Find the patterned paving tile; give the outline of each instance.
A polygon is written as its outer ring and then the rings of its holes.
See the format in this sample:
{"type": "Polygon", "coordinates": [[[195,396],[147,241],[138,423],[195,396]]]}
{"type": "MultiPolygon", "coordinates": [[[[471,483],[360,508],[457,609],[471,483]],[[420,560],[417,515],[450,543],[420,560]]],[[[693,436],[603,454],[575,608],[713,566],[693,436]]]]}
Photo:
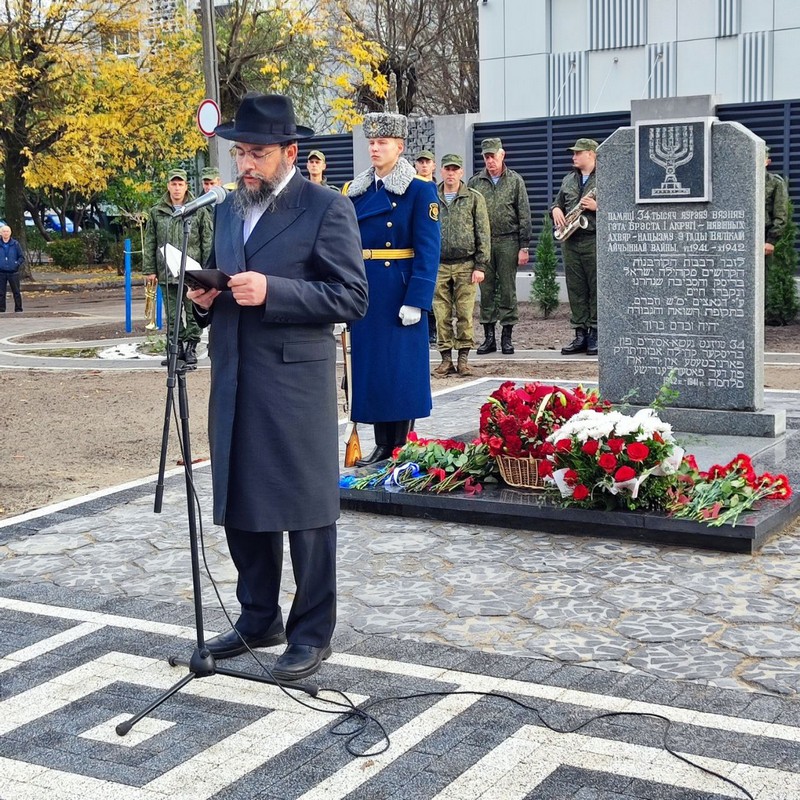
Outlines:
{"type": "MultiPolygon", "coordinates": [[[[389,733],[391,744],[387,752],[354,760],[331,731],[339,719],[301,706],[272,686],[217,676],[190,681],[122,739],[113,730],[120,717],[141,708],[186,672],[165,662],[166,653],[191,650],[192,629],[160,621],[0,598],[12,651],[8,656],[30,679],[0,695],[0,782],[15,800],[98,800],[102,797],[126,800],[225,800],[265,798],[403,798],[407,800],[558,797],[671,797],[681,800],[738,796],[733,787],[671,757],[659,746],[664,727],[652,714],[665,715],[674,721],[671,744],[695,760],[748,787],[758,800],[790,798],[800,787],[800,727],[762,720],[766,710],[742,692],[726,693],[705,689],[692,700],[687,687],[650,677],[616,676],[577,666],[559,668],[553,662],[506,657],[393,640],[355,638],[355,652],[337,651],[318,676],[323,693],[309,705],[322,709],[321,698],[341,699],[329,690],[346,692],[355,703],[380,699],[373,711],[389,733]],[[657,684],[676,704],[664,705],[645,700],[657,684]],[[38,642],[29,641],[33,622],[46,635],[38,642]],[[626,715],[589,723],[597,713],[626,715]],[[708,714],[713,696],[728,700],[708,714]],[[511,697],[523,705],[481,694],[488,692],[511,697]],[[34,645],[39,655],[16,658],[34,645]],[[564,730],[556,733],[543,727],[542,720],[564,730]],[[86,625],[71,639],[57,638],[86,625]],[[369,641],[372,655],[357,655],[369,641]],[[402,695],[416,695],[403,701],[386,699],[402,695]]],[[[797,702],[773,697],[770,717],[791,716],[797,702]]],[[[174,610],[153,604],[151,616],[174,617],[174,610]]],[[[252,662],[243,658],[230,663],[252,671],[252,662]]],[[[381,741],[373,728],[361,744],[381,741]]],[[[584,643],[601,649],[601,640],[588,637],[584,643]]]]}

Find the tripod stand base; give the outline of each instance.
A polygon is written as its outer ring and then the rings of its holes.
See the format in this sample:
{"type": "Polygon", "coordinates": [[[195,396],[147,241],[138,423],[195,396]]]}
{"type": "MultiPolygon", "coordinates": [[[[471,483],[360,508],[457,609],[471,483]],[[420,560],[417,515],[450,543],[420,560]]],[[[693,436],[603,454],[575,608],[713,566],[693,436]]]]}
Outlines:
{"type": "Polygon", "coordinates": [[[213,655],[206,649],[195,648],[189,661],[171,656],[168,660],[169,666],[187,666],[191,671],[144,709],[129,719],[118,724],[115,729],[116,733],[120,736],[125,736],[137,722],[149,714],[194,679],[206,677],[216,674],[239,678],[255,682],[278,686],[303,692],[313,697],[317,696],[319,689],[318,685],[313,683],[281,682],[267,675],[259,675],[217,666],[213,655]]]}

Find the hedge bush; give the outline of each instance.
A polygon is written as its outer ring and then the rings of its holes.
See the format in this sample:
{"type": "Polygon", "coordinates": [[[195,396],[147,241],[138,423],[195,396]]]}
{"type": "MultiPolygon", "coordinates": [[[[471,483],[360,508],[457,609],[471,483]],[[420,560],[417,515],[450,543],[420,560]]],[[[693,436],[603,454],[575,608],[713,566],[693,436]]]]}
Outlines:
{"type": "Polygon", "coordinates": [[[47,252],[52,259],[54,264],[60,268],[66,270],[71,270],[85,265],[86,261],[84,245],[80,238],[76,237],[67,237],[53,240],[47,244],[47,252]]]}

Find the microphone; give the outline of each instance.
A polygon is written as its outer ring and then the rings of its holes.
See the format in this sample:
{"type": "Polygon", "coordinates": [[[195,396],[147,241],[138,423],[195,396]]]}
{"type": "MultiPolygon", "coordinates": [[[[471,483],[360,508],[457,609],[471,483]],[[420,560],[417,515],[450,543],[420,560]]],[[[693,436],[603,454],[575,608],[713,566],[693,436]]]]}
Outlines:
{"type": "Polygon", "coordinates": [[[228,192],[226,189],[220,186],[214,186],[208,192],[184,205],[175,209],[171,217],[183,217],[188,216],[207,206],[216,205],[223,202],[228,192]]]}

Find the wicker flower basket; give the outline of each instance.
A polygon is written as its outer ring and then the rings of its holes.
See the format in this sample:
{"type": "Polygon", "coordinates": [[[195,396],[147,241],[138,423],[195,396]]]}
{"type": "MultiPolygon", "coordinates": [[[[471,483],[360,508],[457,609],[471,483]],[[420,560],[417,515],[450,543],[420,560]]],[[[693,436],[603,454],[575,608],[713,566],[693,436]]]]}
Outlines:
{"type": "Polygon", "coordinates": [[[520,488],[527,488],[537,490],[542,490],[546,487],[538,472],[538,464],[536,459],[505,456],[499,455],[496,459],[502,479],[510,486],[520,488]]]}

